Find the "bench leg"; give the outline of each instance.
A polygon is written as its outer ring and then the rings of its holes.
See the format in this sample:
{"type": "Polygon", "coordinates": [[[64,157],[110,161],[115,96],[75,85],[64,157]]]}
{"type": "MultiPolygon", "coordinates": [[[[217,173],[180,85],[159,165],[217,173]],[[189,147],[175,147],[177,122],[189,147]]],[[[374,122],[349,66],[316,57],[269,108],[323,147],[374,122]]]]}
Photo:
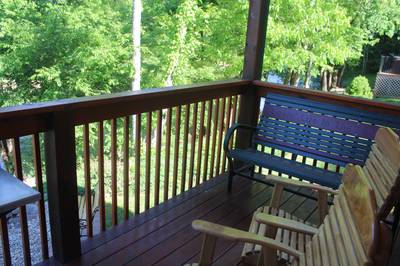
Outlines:
{"type": "Polygon", "coordinates": [[[232,186],[233,178],[234,174],[233,163],[231,159],[229,159],[228,162],[228,168],[229,166],[228,175],[228,192],[230,193],[232,190],[232,186]]]}
{"type": "Polygon", "coordinates": [[[253,179],[254,178],[255,170],[255,166],[251,166],[250,169],[250,175],[253,179]]]}

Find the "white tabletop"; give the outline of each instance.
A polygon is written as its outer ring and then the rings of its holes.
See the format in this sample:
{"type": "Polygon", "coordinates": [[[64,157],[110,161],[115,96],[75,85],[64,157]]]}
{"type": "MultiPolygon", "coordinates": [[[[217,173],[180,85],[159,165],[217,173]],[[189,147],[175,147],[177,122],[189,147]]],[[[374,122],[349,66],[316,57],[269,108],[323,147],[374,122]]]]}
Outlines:
{"type": "Polygon", "coordinates": [[[40,200],[40,193],[27,185],[14,176],[11,175],[2,169],[0,169],[0,214],[3,214],[14,209],[36,201],[40,200]]]}

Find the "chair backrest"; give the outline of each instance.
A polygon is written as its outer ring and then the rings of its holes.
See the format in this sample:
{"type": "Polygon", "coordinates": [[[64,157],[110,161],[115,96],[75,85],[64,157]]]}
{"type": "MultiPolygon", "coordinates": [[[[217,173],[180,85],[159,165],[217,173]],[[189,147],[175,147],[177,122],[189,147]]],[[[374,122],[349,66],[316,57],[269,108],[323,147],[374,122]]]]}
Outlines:
{"type": "Polygon", "coordinates": [[[319,230],[318,234],[314,235],[311,244],[311,251],[314,261],[319,259],[322,265],[367,265],[373,261],[379,239],[378,237],[379,231],[376,209],[376,204],[374,192],[369,186],[365,176],[361,167],[349,164],[346,168],[343,175],[343,185],[340,186],[338,195],[335,199],[335,204],[330,210],[319,230]]]}
{"type": "Polygon", "coordinates": [[[372,145],[372,149],[363,169],[369,184],[374,191],[376,196],[378,208],[378,218],[381,220],[385,219],[390,212],[400,199],[400,143],[399,136],[394,133],[394,131],[388,128],[382,128],[378,130],[375,139],[375,144],[372,145]]]}
{"type": "Polygon", "coordinates": [[[344,166],[348,163],[363,165],[370,151],[373,140],[378,129],[383,126],[400,129],[400,120],[396,117],[385,114],[371,112],[360,109],[329,103],[320,102],[303,98],[272,93],[268,93],[266,97],[262,114],[261,114],[254,143],[275,148],[342,166],[344,166]]]}

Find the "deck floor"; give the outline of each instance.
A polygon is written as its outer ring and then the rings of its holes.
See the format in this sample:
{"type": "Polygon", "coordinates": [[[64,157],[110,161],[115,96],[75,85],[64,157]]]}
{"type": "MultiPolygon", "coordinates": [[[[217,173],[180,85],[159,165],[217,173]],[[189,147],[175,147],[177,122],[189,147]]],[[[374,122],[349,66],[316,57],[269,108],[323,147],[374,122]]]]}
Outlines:
{"type": "MultiPolygon", "coordinates": [[[[147,211],[117,226],[113,229],[82,242],[83,256],[78,260],[70,265],[180,265],[190,262],[196,262],[201,246],[202,236],[191,228],[191,222],[195,219],[202,219],[246,230],[249,225],[253,211],[257,208],[268,203],[272,194],[272,188],[263,184],[253,182],[237,176],[234,181],[233,191],[230,195],[226,191],[226,176],[221,175],[195,188],[190,190],[175,198],[147,211]]],[[[300,218],[315,223],[317,218],[316,201],[286,191],[283,197],[282,208],[293,213],[300,218]]],[[[216,265],[234,265],[240,257],[242,245],[222,240],[217,242],[216,256],[216,265]]],[[[50,259],[43,265],[54,265],[54,261],[50,259]]]]}

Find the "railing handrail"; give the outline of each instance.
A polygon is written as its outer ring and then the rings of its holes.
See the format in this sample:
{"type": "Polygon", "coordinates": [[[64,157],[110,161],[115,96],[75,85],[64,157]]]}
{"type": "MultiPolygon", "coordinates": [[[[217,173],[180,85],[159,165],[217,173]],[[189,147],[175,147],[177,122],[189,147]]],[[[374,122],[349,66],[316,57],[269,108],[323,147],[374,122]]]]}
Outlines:
{"type": "Polygon", "coordinates": [[[229,80],[223,80],[219,81],[176,86],[144,89],[137,91],[128,91],[116,93],[94,96],[88,96],[56,100],[52,101],[27,104],[5,107],[0,107],[0,119],[27,115],[38,115],[55,111],[74,110],[82,108],[86,108],[91,106],[104,105],[112,103],[116,104],[118,103],[129,102],[133,100],[145,100],[153,97],[155,94],[165,96],[171,96],[180,95],[183,93],[188,93],[203,92],[208,90],[226,88],[232,88],[232,86],[240,86],[251,85],[251,80],[231,79],[229,80]]]}
{"type": "Polygon", "coordinates": [[[137,91],[132,91],[96,96],[91,96],[53,101],[0,108],[0,124],[5,125],[0,132],[0,139],[8,138],[46,131],[53,127],[49,123],[51,115],[56,112],[69,112],[75,125],[110,119],[118,117],[157,110],[170,107],[203,101],[218,97],[230,96],[242,93],[243,89],[252,84],[249,80],[234,79],[228,80],[170,87],[148,89],[137,91]]]}
{"type": "Polygon", "coordinates": [[[400,114],[400,105],[391,104],[382,102],[375,101],[363,98],[359,98],[352,96],[334,94],[334,93],[320,91],[303,88],[293,87],[295,86],[284,85],[261,81],[253,81],[254,86],[258,87],[257,93],[259,96],[263,96],[267,93],[273,91],[275,92],[293,95],[302,95],[308,98],[313,99],[320,101],[335,103],[340,105],[347,106],[355,107],[361,109],[383,113],[393,114],[398,115],[400,114]]]}

